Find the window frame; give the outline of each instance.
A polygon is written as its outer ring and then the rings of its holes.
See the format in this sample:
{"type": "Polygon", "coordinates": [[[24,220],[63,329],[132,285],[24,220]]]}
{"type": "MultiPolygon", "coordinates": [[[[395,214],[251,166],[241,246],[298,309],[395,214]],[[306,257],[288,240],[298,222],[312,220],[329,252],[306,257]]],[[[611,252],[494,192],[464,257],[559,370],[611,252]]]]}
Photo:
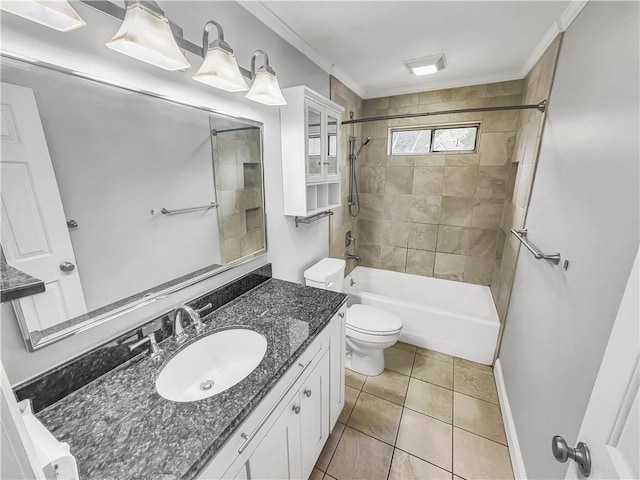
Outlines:
{"type": "Polygon", "coordinates": [[[448,124],[420,125],[396,126],[388,128],[387,143],[387,155],[392,156],[418,156],[452,154],[473,154],[478,153],[481,125],[480,121],[472,122],[448,124]],[[473,150],[443,150],[433,151],[434,139],[436,130],[458,129],[459,128],[476,128],[476,135],[473,150]],[[394,132],[403,131],[417,131],[420,130],[431,130],[429,145],[429,152],[419,153],[395,153],[392,151],[393,145],[393,136],[394,132]]]}

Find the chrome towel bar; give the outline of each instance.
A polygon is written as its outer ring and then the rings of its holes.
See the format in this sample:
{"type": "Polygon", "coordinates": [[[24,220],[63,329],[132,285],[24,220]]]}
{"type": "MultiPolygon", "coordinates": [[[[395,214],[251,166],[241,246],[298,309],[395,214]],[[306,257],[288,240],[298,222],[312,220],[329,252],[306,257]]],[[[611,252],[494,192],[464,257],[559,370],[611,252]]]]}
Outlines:
{"type": "Polygon", "coordinates": [[[164,208],[161,209],[161,213],[166,215],[170,215],[183,213],[201,210],[208,210],[212,208],[216,208],[218,205],[212,201],[209,205],[195,207],[191,207],[171,210],[164,208]]]}
{"type": "Polygon", "coordinates": [[[528,242],[526,237],[528,232],[527,229],[511,229],[511,233],[531,252],[536,259],[543,259],[551,262],[555,264],[555,265],[559,264],[561,257],[560,253],[549,254],[545,254],[539,251],[528,242]]]}
{"type": "Polygon", "coordinates": [[[303,217],[295,216],[295,224],[296,228],[301,224],[308,224],[316,221],[322,218],[333,215],[333,212],[329,210],[323,211],[311,216],[307,217],[303,217]]]}

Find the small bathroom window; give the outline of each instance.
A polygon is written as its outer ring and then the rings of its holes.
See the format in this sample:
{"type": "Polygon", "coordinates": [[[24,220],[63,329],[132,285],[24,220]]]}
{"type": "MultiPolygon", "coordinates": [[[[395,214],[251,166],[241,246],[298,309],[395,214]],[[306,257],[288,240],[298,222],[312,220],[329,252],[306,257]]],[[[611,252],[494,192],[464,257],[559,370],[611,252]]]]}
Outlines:
{"type": "Polygon", "coordinates": [[[459,153],[472,153],[476,151],[479,125],[440,126],[399,128],[391,129],[389,141],[389,155],[422,155],[432,153],[452,152],[459,153]]]}

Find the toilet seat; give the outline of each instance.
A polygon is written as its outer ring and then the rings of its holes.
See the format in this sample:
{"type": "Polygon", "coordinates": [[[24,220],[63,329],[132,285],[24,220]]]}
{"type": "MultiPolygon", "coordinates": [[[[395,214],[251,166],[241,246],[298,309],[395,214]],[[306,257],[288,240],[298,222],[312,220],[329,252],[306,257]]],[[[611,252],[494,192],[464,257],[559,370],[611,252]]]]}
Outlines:
{"type": "Polygon", "coordinates": [[[402,322],[401,318],[392,313],[372,306],[359,304],[354,304],[348,309],[346,319],[346,329],[356,333],[373,336],[389,336],[399,333],[402,329],[402,322]]]}

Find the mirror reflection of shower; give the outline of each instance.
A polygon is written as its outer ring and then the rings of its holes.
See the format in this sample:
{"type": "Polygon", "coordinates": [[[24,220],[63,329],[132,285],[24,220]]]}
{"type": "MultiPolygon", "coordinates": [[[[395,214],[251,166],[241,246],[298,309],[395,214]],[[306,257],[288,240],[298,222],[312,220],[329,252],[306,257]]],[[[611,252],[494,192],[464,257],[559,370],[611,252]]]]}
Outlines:
{"type": "MultiPolygon", "coordinates": [[[[349,138],[349,165],[350,175],[348,201],[349,213],[352,217],[356,217],[360,211],[360,207],[357,186],[356,161],[364,147],[368,145],[371,141],[371,137],[366,137],[356,152],[356,137],[352,134],[349,138]]],[[[353,119],[353,112],[350,112],[350,118],[353,119]]]]}

